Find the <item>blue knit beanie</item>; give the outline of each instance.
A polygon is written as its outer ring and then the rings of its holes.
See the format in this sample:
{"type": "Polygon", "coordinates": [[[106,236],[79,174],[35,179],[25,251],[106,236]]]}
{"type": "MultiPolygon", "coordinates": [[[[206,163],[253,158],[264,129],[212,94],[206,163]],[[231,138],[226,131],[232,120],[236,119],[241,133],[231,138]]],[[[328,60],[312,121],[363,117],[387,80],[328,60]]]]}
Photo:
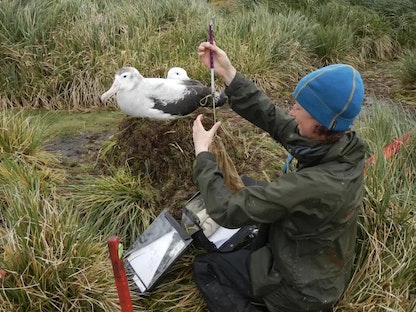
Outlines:
{"type": "Polygon", "coordinates": [[[364,97],[364,86],[359,72],[349,65],[343,64],[333,64],[314,71],[304,77],[300,80],[293,93],[295,99],[310,115],[326,128],[335,131],[345,131],[350,129],[356,116],[358,115],[361,109],[364,97]]]}

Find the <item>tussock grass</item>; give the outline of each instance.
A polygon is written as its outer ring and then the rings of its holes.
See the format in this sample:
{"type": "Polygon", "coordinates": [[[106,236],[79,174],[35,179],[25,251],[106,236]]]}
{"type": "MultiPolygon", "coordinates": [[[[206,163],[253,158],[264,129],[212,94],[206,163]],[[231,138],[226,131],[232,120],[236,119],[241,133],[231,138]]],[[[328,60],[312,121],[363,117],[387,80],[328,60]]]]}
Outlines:
{"type": "Polygon", "coordinates": [[[303,12],[308,21],[309,27],[313,33],[311,37],[313,41],[310,48],[316,55],[321,63],[326,64],[337,62],[349,62],[357,65],[361,64],[370,59],[376,59],[380,60],[393,58],[393,54],[397,49],[396,39],[394,37],[394,32],[389,22],[373,10],[360,6],[351,5],[348,1],[301,1],[291,6],[303,12]]]}
{"type": "MultiPolygon", "coordinates": [[[[309,48],[313,39],[311,30],[314,26],[307,19],[304,15],[296,12],[289,12],[286,14],[273,14],[264,6],[255,6],[254,10],[245,10],[239,15],[235,15],[230,18],[218,21],[219,27],[221,27],[217,33],[216,41],[224,47],[233,61],[239,64],[239,68],[244,74],[255,78],[260,77],[280,83],[280,89],[285,79],[297,78],[297,74],[303,74],[308,66],[301,66],[307,64],[310,57],[310,52],[309,48]],[[273,77],[268,77],[270,67],[274,67],[273,77]]],[[[269,86],[260,84],[260,86],[270,90],[269,86]]]]}
{"type": "Polygon", "coordinates": [[[186,312],[201,311],[207,311],[206,305],[197,288],[192,279],[192,263],[195,255],[201,252],[192,248],[175,263],[163,279],[163,283],[159,284],[153,292],[147,296],[134,293],[135,285],[130,286],[133,291],[132,300],[135,307],[135,311],[147,311],[151,310],[156,311],[182,311],[186,312]]]}
{"type": "MultiPolygon", "coordinates": [[[[402,82],[411,85],[413,81],[413,59],[416,6],[411,0],[380,1],[370,0],[333,1],[317,0],[287,1],[184,1],[156,0],[96,1],[68,0],[34,1],[0,1],[0,104],[3,109],[0,116],[0,268],[8,274],[0,279],[0,311],[115,311],[119,306],[105,240],[108,236],[118,234],[127,246],[147,227],[161,209],[169,209],[177,218],[183,203],[196,191],[191,181],[193,153],[191,138],[191,119],[182,119],[168,125],[122,120],[119,131],[103,150],[99,177],[82,176],[82,180],[65,180],[64,169],[57,170],[56,158],[42,150],[47,134],[64,133],[67,123],[48,130],[46,120],[31,113],[14,111],[9,108],[41,108],[64,111],[115,108],[115,102],[100,103],[99,96],[110,84],[117,68],[128,65],[135,66],[146,76],[164,77],[171,66],[183,66],[191,77],[209,83],[207,71],[196,58],[196,46],[207,37],[208,23],[213,17],[215,39],[241,71],[269,93],[280,93],[301,76],[317,66],[335,61],[348,62],[364,67],[367,61],[390,60],[402,54],[402,82]]],[[[416,309],[415,258],[415,137],[392,158],[386,161],[381,157],[366,171],[364,204],[361,213],[354,277],[334,311],[412,311],[416,309]]],[[[285,155],[269,137],[226,110],[216,114],[223,123],[220,135],[238,171],[260,179],[271,180],[280,173],[285,155]]],[[[190,249],[172,268],[153,293],[139,296],[131,285],[135,311],[205,311],[206,307],[192,280],[191,262],[198,250],[190,249]]],[[[356,127],[368,144],[368,156],[382,153],[382,147],[410,129],[416,129],[414,114],[375,100],[368,103],[356,127]]],[[[80,131],[82,119],[75,124],[80,131]]],[[[213,115],[205,112],[208,121],[213,115]]]]}
{"type": "Polygon", "coordinates": [[[69,201],[61,200],[59,194],[55,192],[60,184],[65,183],[64,175],[56,167],[53,156],[41,150],[44,126],[36,116],[25,116],[23,112],[16,114],[9,112],[2,112],[1,140],[3,149],[1,154],[0,169],[0,267],[6,275],[1,277],[0,311],[80,311],[91,308],[98,311],[111,311],[117,308],[118,299],[114,289],[114,282],[104,243],[96,232],[89,232],[90,226],[81,221],[79,212],[69,201]]]}
{"type": "Polygon", "coordinates": [[[24,185],[32,185],[32,176],[41,177],[39,181],[47,187],[57,183],[63,182],[65,178],[63,173],[58,167],[58,162],[56,157],[44,151],[43,146],[46,140],[45,134],[47,130],[48,126],[44,119],[38,116],[30,116],[24,111],[5,110],[0,113],[0,179],[3,183],[7,183],[17,180],[24,185]],[[29,170],[32,174],[27,174],[29,170]]]}
{"type": "Polygon", "coordinates": [[[315,49],[316,54],[323,60],[324,64],[334,63],[346,58],[351,52],[353,48],[353,44],[354,34],[348,26],[344,25],[336,25],[328,27],[320,25],[316,30],[315,37],[316,38],[315,49]]]}
{"type": "Polygon", "coordinates": [[[0,246],[0,267],[8,273],[0,280],[1,286],[0,310],[7,311],[80,311],[92,309],[98,311],[111,311],[117,309],[117,298],[114,288],[114,282],[107,254],[103,244],[95,233],[89,232],[89,226],[83,224],[76,209],[67,202],[63,202],[52,199],[39,188],[40,181],[28,187],[19,183],[3,184],[0,190],[2,199],[1,208],[3,223],[1,227],[0,246]]]}
{"type": "Polygon", "coordinates": [[[2,158],[0,164],[0,184],[17,184],[29,189],[34,187],[38,188],[44,192],[49,193],[59,184],[64,182],[65,180],[63,173],[54,169],[37,163],[36,159],[27,161],[19,159],[2,158]]]}
{"type": "Polygon", "coordinates": [[[401,57],[400,62],[401,66],[400,67],[400,72],[399,76],[402,83],[411,88],[416,82],[416,50],[409,50],[401,57]]]}
{"type": "Polygon", "coordinates": [[[390,59],[396,49],[395,41],[392,35],[393,31],[390,24],[372,10],[337,2],[330,2],[319,7],[314,11],[313,15],[319,23],[322,30],[317,33],[317,46],[316,51],[319,56],[332,62],[350,58],[358,58],[362,62],[369,58],[373,58],[381,60],[386,59],[390,59]]]}
{"type": "Polygon", "coordinates": [[[99,177],[85,181],[80,185],[73,187],[71,196],[79,205],[78,209],[83,216],[86,222],[94,229],[96,234],[105,237],[116,235],[124,242],[130,246],[150,224],[160,210],[157,209],[160,195],[158,190],[153,187],[148,180],[142,175],[134,176],[127,167],[122,167],[118,169],[113,168],[108,176],[99,177]]]}
{"type": "Polygon", "coordinates": [[[405,48],[410,48],[414,47],[416,40],[414,34],[416,23],[416,13],[415,15],[416,6],[415,2],[411,0],[349,0],[350,4],[356,5],[360,10],[364,7],[376,13],[382,19],[389,23],[393,31],[392,33],[394,38],[405,48]]]}
{"type": "Polygon", "coordinates": [[[266,90],[285,89],[287,81],[294,81],[314,66],[336,61],[347,61],[361,64],[370,59],[393,59],[400,50],[414,47],[413,33],[416,7],[408,2],[394,1],[394,5],[383,6],[373,1],[329,1],[313,0],[290,2],[281,0],[256,2],[240,1],[218,1],[214,3],[199,1],[142,0],[139,5],[136,0],[96,2],[87,2],[79,0],[47,2],[39,0],[27,1],[0,1],[0,66],[4,74],[0,77],[0,107],[12,107],[89,110],[93,108],[114,108],[115,102],[101,103],[99,96],[111,83],[115,72],[122,66],[134,66],[146,77],[164,77],[170,67],[181,66],[188,70],[190,77],[209,83],[207,72],[201,65],[196,56],[196,47],[202,41],[207,39],[208,21],[214,19],[214,40],[229,53],[232,60],[240,65],[240,70],[253,79],[262,82],[266,90]]]}
{"type": "Polygon", "coordinates": [[[384,16],[388,17],[392,17],[399,16],[404,13],[412,10],[416,9],[416,4],[411,0],[350,0],[349,2],[353,4],[357,4],[365,7],[370,8],[380,13],[384,16]]]}
{"type": "Polygon", "coordinates": [[[40,149],[45,140],[45,136],[44,136],[47,126],[43,122],[42,118],[38,118],[31,116],[27,116],[24,111],[5,110],[0,112],[0,153],[34,156],[40,149]]]}
{"type": "Polygon", "coordinates": [[[414,35],[416,28],[416,13],[413,9],[406,12],[401,15],[396,21],[394,29],[397,29],[396,35],[399,43],[405,47],[410,49],[414,49],[416,43],[416,39],[414,35]]]}
{"type": "Polygon", "coordinates": [[[369,153],[378,155],[375,164],[367,167],[365,178],[365,193],[363,210],[360,217],[360,225],[354,276],[341,301],[334,311],[367,311],[374,309],[378,311],[412,311],[415,306],[415,296],[416,285],[414,279],[416,268],[415,254],[416,248],[416,240],[415,193],[416,169],[415,154],[416,142],[415,138],[402,147],[398,154],[387,160],[382,157],[383,153],[382,147],[409,131],[415,129],[415,119],[409,112],[379,101],[371,102],[371,107],[362,116],[360,131],[367,142],[369,153]]]}

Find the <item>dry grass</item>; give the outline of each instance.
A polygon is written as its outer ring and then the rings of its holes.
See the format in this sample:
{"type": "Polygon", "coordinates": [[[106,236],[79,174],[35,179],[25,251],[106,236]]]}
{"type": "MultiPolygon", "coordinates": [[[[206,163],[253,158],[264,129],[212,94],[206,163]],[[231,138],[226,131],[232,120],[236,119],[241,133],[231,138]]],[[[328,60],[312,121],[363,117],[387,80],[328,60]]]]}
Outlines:
{"type": "Polygon", "coordinates": [[[0,64],[3,74],[0,78],[0,107],[45,108],[52,110],[89,110],[93,108],[116,107],[114,102],[101,103],[99,96],[108,86],[116,70],[123,66],[135,66],[147,77],[164,77],[170,67],[181,66],[186,68],[191,77],[209,83],[206,72],[196,58],[196,46],[207,37],[207,26],[210,19],[214,19],[215,41],[228,52],[243,73],[255,80],[264,81],[265,90],[270,91],[277,87],[280,91],[287,90],[287,82],[296,80],[312,68],[334,61],[355,63],[361,65],[374,60],[390,60],[406,49],[412,49],[414,6],[404,10],[405,5],[395,0],[393,8],[396,15],[385,16],[379,5],[375,8],[352,5],[347,1],[301,1],[290,3],[286,1],[265,1],[260,3],[241,1],[196,2],[190,0],[174,3],[168,0],[142,0],[140,7],[135,0],[106,2],[58,1],[52,3],[36,0],[25,3],[5,1],[0,2],[0,40],[1,53],[0,64]],[[194,16],[204,16],[198,20],[194,16]]]}
{"type": "MultiPolygon", "coordinates": [[[[180,218],[183,204],[197,191],[192,181],[192,165],[194,157],[194,150],[192,140],[192,122],[198,113],[204,113],[204,119],[206,127],[210,127],[213,122],[213,110],[202,108],[190,116],[173,120],[163,121],[126,117],[120,124],[118,133],[115,137],[115,141],[106,150],[103,164],[110,163],[116,166],[128,166],[133,175],[142,175],[150,180],[151,186],[161,192],[160,207],[168,208],[175,217],[180,218]],[[178,189],[178,181],[181,181],[181,187],[178,189]]],[[[228,154],[234,162],[238,173],[242,172],[263,179],[271,179],[277,175],[284,161],[279,160],[284,151],[274,146],[269,136],[263,133],[224,107],[217,110],[217,118],[223,122],[219,135],[228,154]]]]}
{"type": "Polygon", "coordinates": [[[1,280],[0,310],[5,311],[84,311],[90,309],[100,311],[112,311],[117,308],[117,296],[115,292],[112,272],[107,253],[100,238],[89,230],[89,225],[85,225],[80,219],[76,209],[66,202],[61,202],[48,199],[53,194],[43,194],[37,185],[41,183],[34,183],[29,187],[16,183],[5,185],[0,189],[2,199],[1,208],[3,222],[1,231],[0,244],[1,253],[0,264],[6,275],[1,280]]]}
{"type": "Polygon", "coordinates": [[[416,285],[414,278],[416,270],[415,252],[416,248],[416,229],[414,184],[416,175],[415,148],[415,137],[401,148],[397,155],[387,160],[379,156],[383,154],[382,147],[409,130],[414,129],[415,121],[410,112],[398,108],[382,102],[372,101],[370,110],[362,115],[361,132],[368,143],[369,153],[379,155],[375,164],[367,168],[365,179],[365,190],[364,205],[360,220],[360,227],[354,276],[341,301],[335,311],[413,311],[416,305],[415,293],[416,285]]]}
{"type": "MultiPolygon", "coordinates": [[[[160,210],[166,208],[180,216],[182,205],[194,192],[190,178],[193,153],[190,130],[193,117],[159,123],[154,121],[126,118],[120,124],[120,130],[102,160],[100,172],[102,177],[85,177],[76,185],[65,187],[65,198],[55,180],[45,178],[46,166],[35,166],[19,158],[3,158],[0,167],[1,195],[2,234],[0,245],[2,252],[0,265],[8,273],[2,280],[3,289],[0,305],[8,310],[20,311],[16,305],[22,301],[27,308],[41,307],[47,309],[83,311],[84,304],[95,306],[97,310],[111,311],[118,303],[104,239],[115,232],[125,237],[127,242],[136,238],[160,210]],[[185,179],[178,188],[178,177],[185,179]],[[17,262],[15,254],[20,254],[17,262]]],[[[354,278],[334,311],[412,311],[414,304],[415,284],[413,278],[415,270],[415,217],[414,212],[415,140],[401,149],[396,158],[385,161],[381,158],[366,173],[366,194],[361,219],[354,278]]],[[[271,179],[280,174],[285,154],[270,138],[224,107],[215,114],[224,123],[220,135],[227,151],[238,172],[248,174],[260,179],[271,179]]],[[[131,287],[133,301],[137,311],[205,311],[205,306],[192,280],[191,263],[198,250],[190,249],[173,267],[153,293],[141,296],[131,287]]],[[[364,111],[358,128],[368,143],[369,154],[381,152],[381,147],[414,125],[414,119],[405,112],[397,111],[375,100],[364,111]]],[[[213,113],[204,108],[206,127],[213,123],[213,113]]],[[[17,123],[25,123],[25,119],[13,119],[17,123]]],[[[17,143],[12,150],[21,150],[17,143]]],[[[36,132],[29,127],[28,133],[36,132]]]]}
{"type": "MultiPolygon", "coordinates": [[[[125,1],[89,2],[75,1],[38,2],[0,1],[0,69],[0,105],[3,109],[0,119],[0,266],[1,274],[0,311],[115,311],[119,306],[105,241],[108,235],[118,233],[127,245],[137,237],[161,209],[168,209],[176,218],[180,217],[182,206],[197,190],[192,182],[192,162],[194,158],[191,131],[194,115],[173,121],[158,122],[127,117],[120,122],[118,131],[102,150],[97,162],[79,177],[73,178],[74,169],[62,167],[57,157],[44,151],[46,124],[32,113],[13,111],[9,108],[46,108],[50,110],[88,110],[108,107],[99,101],[99,96],[111,80],[116,69],[125,65],[137,66],[146,76],[164,76],[170,66],[184,66],[192,78],[208,82],[207,72],[194,55],[197,44],[206,38],[208,21],[215,16],[215,38],[243,73],[276,98],[286,99],[289,88],[302,74],[329,61],[347,61],[363,66],[369,61],[388,60],[407,49],[414,50],[414,6],[408,1],[393,1],[391,6],[375,6],[375,1],[353,1],[368,8],[350,6],[345,2],[310,0],[293,2],[273,1],[268,6],[249,1],[181,2],[145,0],[139,7],[136,0],[125,1]]],[[[415,138],[388,162],[381,158],[366,172],[364,205],[361,214],[354,277],[334,311],[391,311],[408,312],[416,310],[415,217],[415,138]]],[[[280,174],[286,153],[266,135],[223,107],[216,112],[223,124],[220,136],[237,172],[270,181],[280,174]]],[[[205,311],[205,305],[192,280],[191,263],[198,250],[190,249],[172,268],[153,293],[141,296],[131,288],[136,311],[205,311]]],[[[379,101],[368,103],[357,128],[368,144],[369,154],[382,152],[380,148],[407,130],[416,128],[414,114],[392,110],[379,101]]],[[[407,84],[414,80],[410,53],[401,60],[407,72],[403,72],[407,84]]],[[[212,111],[200,109],[206,116],[206,126],[212,125],[212,111]]]]}
{"type": "Polygon", "coordinates": [[[109,237],[116,234],[127,246],[131,245],[150,224],[160,211],[157,207],[160,200],[160,194],[158,190],[152,186],[148,179],[141,174],[134,176],[128,167],[121,166],[117,169],[113,167],[108,175],[99,177],[85,181],[79,185],[71,186],[69,196],[77,203],[78,209],[87,224],[98,233],[104,237],[109,237]]]}

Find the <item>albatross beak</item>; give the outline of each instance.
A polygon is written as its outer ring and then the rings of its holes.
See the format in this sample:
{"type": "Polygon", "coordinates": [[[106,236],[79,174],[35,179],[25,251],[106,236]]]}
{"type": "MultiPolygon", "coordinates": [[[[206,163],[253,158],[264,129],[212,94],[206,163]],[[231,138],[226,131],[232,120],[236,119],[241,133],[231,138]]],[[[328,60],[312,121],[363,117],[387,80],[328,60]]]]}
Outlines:
{"type": "Polygon", "coordinates": [[[116,81],[115,80],[109,90],[102,94],[101,97],[101,101],[105,101],[106,100],[112,96],[117,93],[120,87],[118,82],[116,81]]]}

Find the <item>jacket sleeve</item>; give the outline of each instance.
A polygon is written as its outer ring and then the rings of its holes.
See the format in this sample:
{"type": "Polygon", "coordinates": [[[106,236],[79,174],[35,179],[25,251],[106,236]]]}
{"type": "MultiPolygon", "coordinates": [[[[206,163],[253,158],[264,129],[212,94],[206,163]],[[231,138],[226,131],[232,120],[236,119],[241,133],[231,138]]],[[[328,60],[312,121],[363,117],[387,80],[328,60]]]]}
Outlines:
{"type": "MultiPolygon", "coordinates": [[[[234,195],[225,185],[222,172],[215,159],[214,154],[207,152],[198,154],[194,162],[193,175],[194,182],[203,196],[207,211],[211,218],[224,227],[235,228],[256,223],[270,223],[284,215],[286,210],[285,206],[277,201],[274,205],[270,205],[271,195],[276,199],[276,190],[271,191],[267,188],[256,186],[246,187],[234,195]]],[[[226,92],[229,97],[230,105],[234,111],[255,125],[269,133],[274,139],[284,144],[291,133],[296,132],[296,124],[291,117],[280,109],[251,81],[245,78],[238,72],[230,85],[226,87],[226,92]]]]}
{"type": "Polygon", "coordinates": [[[252,186],[245,187],[237,193],[232,194],[225,184],[221,170],[215,160],[215,156],[209,152],[201,152],[196,158],[194,162],[193,175],[194,181],[203,196],[207,211],[211,218],[221,225],[228,228],[237,228],[246,225],[251,225],[257,223],[270,223],[279,218],[285,213],[286,209],[282,204],[275,203],[271,206],[269,196],[274,192],[273,197],[277,196],[274,189],[269,195],[268,187],[252,186]]]}
{"type": "MultiPolygon", "coordinates": [[[[286,175],[275,180],[266,187],[256,186],[245,187],[236,194],[232,194],[225,184],[221,170],[215,160],[215,156],[208,152],[199,153],[194,162],[193,175],[194,182],[200,191],[204,200],[208,214],[219,224],[225,227],[235,228],[256,223],[271,223],[281,218],[286,214],[293,203],[289,202],[289,198],[299,198],[299,188],[294,186],[298,184],[300,176],[286,175]]],[[[285,146],[305,140],[298,133],[296,123],[293,118],[279,108],[260,90],[256,87],[254,83],[237,73],[234,79],[225,91],[229,97],[232,109],[244,118],[271,134],[273,138],[285,146]]]]}
{"type": "Polygon", "coordinates": [[[230,107],[238,114],[258,127],[269,133],[271,137],[285,146],[290,135],[297,133],[297,125],[293,118],[280,108],[262,91],[251,81],[237,72],[236,76],[229,86],[226,88],[225,92],[229,98],[230,107]]]}
{"type": "MultiPolygon", "coordinates": [[[[211,218],[224,227],[233,228],[260,223],[273,223],[282,219],[286,220],[286,230],[295,235],[315,232],[318,226],[318,232],[327,230],[322,226],[329,222],[333,222],[335,215],[344,210],[347,202],[355,202],[346,198],[345,190],[346,186],[353,185],[362,175],[362,171],[347,163],[341,164],[335,162],[331,165],[325,164],[282,175],[266,186],[247,186],[233,194],[225,185],[220,168],[215,161],[215,156],[209,152],[202,152],[195,158],[193,175],[194,181],[201,193],[204,200],[207,211],[211,218]]],[[[351,196],[355,196],[356,192],[352,192],[351,196]]]]}

